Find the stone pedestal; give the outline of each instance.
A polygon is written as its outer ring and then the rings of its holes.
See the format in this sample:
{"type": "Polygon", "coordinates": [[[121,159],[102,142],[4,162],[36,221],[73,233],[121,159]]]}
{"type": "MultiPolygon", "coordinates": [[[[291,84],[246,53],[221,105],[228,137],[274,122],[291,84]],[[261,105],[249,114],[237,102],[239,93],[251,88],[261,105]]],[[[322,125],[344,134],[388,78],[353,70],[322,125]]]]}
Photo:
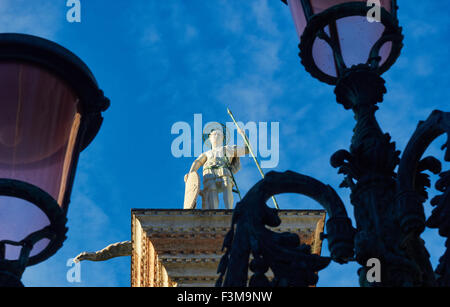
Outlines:
{"type": "MultiPolygon", "coordinates": [[[[187,286],[192,287],[213,286],[218,276],[216,272],[220,259],[224,253],[221,250],[225,234],[229,231],[231,224],[232,210],[170,210],[141,209],[132,211],[132,243],[133,249],[132,256],[131,281],[132,287],[156,287],[187,286]]],[[[325,211],[317,210],[282,210],[278,212],[283,223],[274,231],[298,233],[302,243],[311,245],[313,253],[320,255],[322,243],[320,236],[324,229],[325,211]]]]}

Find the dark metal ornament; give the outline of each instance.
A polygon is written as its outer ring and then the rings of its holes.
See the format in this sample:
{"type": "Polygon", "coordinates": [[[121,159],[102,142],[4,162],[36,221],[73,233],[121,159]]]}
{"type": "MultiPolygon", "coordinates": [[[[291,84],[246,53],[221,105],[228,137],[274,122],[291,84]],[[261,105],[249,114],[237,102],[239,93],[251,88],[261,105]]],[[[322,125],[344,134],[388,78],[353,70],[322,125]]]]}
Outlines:
{"type": "Polygon", "coordinates": [[[0,285],[3,285],[2,281],[8,276],[8,281],[12,275],[20,281],[20,279],[26,267],[42,262],[54,255],[61,247],[66,238],[67,229],[66,225],[67,219],[63,211],[55,200],[47,193],[41,189],[25,182],[9,179],[0,179],[0,195],[12,197],[20,198],[34,204],[46,214],[51,224],[40,230],[31,234],[26,238],[19,242],[5,241],[0,241],[0,273],[3,277],[0,278],[0,285]],[[5,253],[6,245],[18,246],[22,247],[19,260],[5,260],[5,253]],[[49,239],[49,245],[41,252],[34,256],[30,256],[33,246],[43,239],[49,239]]]}
{"type": "Polygon", "coordinates": [[[407,258],[405,252],[399,247],[402,239],[399,224],[396,219],[395,202],[396,187],[394,170],[399,162],[399,154],[391,140],[390,135],[382,132],[375,117],[375,112],[379,109],[375,104],[383,102],[383,95],[386,91],[383,79],[367,65],[359,65],[347,70],[336,86],[335,92],[338,102],[343,105],[345,109],[352,109],[355,114],[356,126],[349,151],[341,150],[335,153],[331,159],[332,166],[339,169],[339,173],[344,174],[345,178],[341,186],[351,188],[351,203],[353,204],[357,230],[355,238],[355,247],[356,259],[361,266],[359,273],[362,286],[375,286],[381,284],[369,284],[366,279],[367,269],[366,264],[369,259],[376,258],[381,261],[382,275],[382,285],[396,286],[415,285],[419,275],[419,271],[415,263],[407,258]]]}
{"type": "Polygon", "coordinates": [[[344,264],[353,258],[353,240],[354,232],[344,206],[337,194],[332,188],[312,178],[293,172],[278,173],[271,172],[253,187],[237,205],[233,215],[231,229],[226,236],[223,247],[227,251],[222,258],[218,268],[219,278],[215,286],[236,287],[247,286],[248,268],[255,273],[250,280],[250,286],[308,286],[315,285],[318,280],[317,272],[328,266],[332,259],[344,264]],[[310,247],[301,243],[297,234],[288,233],[275,233],[264,226],[276,227],[282,224],[276,210],[268,207],[265,202],[272,196],[283,193],[296,193],[305,195],[317,201],[327,210],[329,217],[327,224],[329,248],[331,253],[331,258],[323,257],[311,254],[310,247]],[[274,279],[270,282],[265,275],[269,268],[274,272],[274,279]],[[249,264],[250,254],[254,258],[249,264]]]}
{"type": "MultiPolygon", "coordinates": [[[[371,258],[379,258],[382,264],[382,282],[376,285],[389,286],[432,286],[437,285],[429,258],[429,254],[420,235],[425,227],[425,217],[423,204],[428,197],[426,190],[430,185],[428,177],[423,171],[429,170],[436,174],[440,173],[440,162],[433,157],[421,158],[432,141],[445,132],[450,133],[450,122],[448,113],[434,111],[426,122],[421,122],[408,144],[400,160],[399,153],[395,148],[395,143],[391,143],[389,134],[383,134],[375,118],[376,104],[382,102],[385,91],[384,82],[377,72],[367,65],[360,65],[350,68],[339,81],[335,90],[337,101],[347,109],[352,109],[355,114],[356,123],[350,151],[341,150],[332,156],[332,166],[339,168],[339,172],[346,176],[342,186],[352,189],[351,201],[354,206],[355,217],[357,224],[357,233],[355,237],[356,260],[362,265],[360,272],[360,280],[365,281],[366,261],[371,258]],[[394,172],[398,164],[398,173],[394,172]]],[[[445,194],[435,199],[431,202],[438,206],[427,224],[444,230],[450,219],[434,219],[449,204],[445,194]]],[[[448,261],[443,257],[440,271],[444,280],[447,272],[448,261]]],[[[437,183],[438,187],[446,194],[448,183],[445,179],[437,183]]],[[[373,286],[373,284],[362,282],[362,286],[373,286]]],[[[445,236],[449,234],[445,230],[440,233],[445,236]]],[[[448,151],[445,160],[449,159],[448,151]]]]}
{"type": "MultiPolygon", "coordinates": [[[[450,138],[450,113],[434,110],[426,121],[419,123],[405,150],[400,163],[398,173],[398,187],[397,208],[404,238],[403,246],[408,250],[410,256],[423,260],[427,254],[417,255],[417,245],[423,245],[420,235],[426,226],[439,229],[439,234],[447,238],[445,254],[440,258],[440,262],[435,272],[437,286],[450,286],[450,251],[449,247],[450,227],[450,171],[442,172],[441,162],[433,157],[422,157],[426,150],[436,138],[446,133],[448,137],[447,143],[441,149],[447,148],[444,158],[445,162],[450,160],[449,142],[450,138]],[[436,183],[436,189],[443,193],[430,200],[431,205],[435,207],[426,223],[423,204],[428,198],[426,188],[430,187],[430,181],[427,174],[422,173],[427,170],[435,174],[439,174],[440,178],[436,183]]],[[[428,269],[427,273],[432,274],[428,269]]]]}

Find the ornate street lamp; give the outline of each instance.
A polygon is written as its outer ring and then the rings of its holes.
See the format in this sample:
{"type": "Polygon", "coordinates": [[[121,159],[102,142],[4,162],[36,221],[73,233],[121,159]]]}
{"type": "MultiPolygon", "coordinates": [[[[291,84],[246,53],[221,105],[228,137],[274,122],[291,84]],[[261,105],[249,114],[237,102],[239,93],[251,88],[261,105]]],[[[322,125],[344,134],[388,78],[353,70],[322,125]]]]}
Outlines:
{"type": "MultiPolygon", "coordinates": [[[[440,162],[433,158],[420,159],[426,148],[439,135],[450,132],[447,113],[434,112],[425,125],[420,126],[409,143],[401,159],[389,135],[383,133],[375,118],[376,104],[381,103],[386,92],[385,81],[379,76],[392,66],[400,54],[403,40],[397,17],[397,5],[396,0],[367,1],[322,0],[287,0],[297,31],[300,38],[300,56],[305,69],[319,80],[336,86],[335,92],[338,102],[355,113],[356,124],[350,150],[340,150],[331,157],[331,164],[346,176],[341,186],[351,188],[351,201],[354,206],[356,224],[355,247],[356,259],[362,266],[359,272],[361,285],[373,285],[366,280],[367,260],[374,257],[382,261],[382,282],[378,285],[397,286],[426,286],[439,284],[442,278],[436,281],[429,260],[429,256],[420,237],[425,227],[425,218],[423,204],[427,197],[426,189],[429,185],[429,179],[421,171],[428,170],[438,174],[441,170],[440,162]],[[379,20],[373,20],[372,12],[378,11],[379,20]],[[394,172],[399,165],[398,173],[394,172]]],[[[449,205],[449,198],[440,202],[439,206],[449,205]]],[[[446,228],[441,224],[437,223],[431,226],[446,228]]],[[[447,268],[444,276],[450,273],[447,268]]],[[[448,262],[443,265],[448,267],[448,262]]]]}
{"type": "Polygon", "coordinates": [[[336,101],[354,112],[356,123],[350,149],[337,151],[331,158],[331,165],[346,177],[340,186],[350,189],[356,224],[355,230],[349,222],[343,203],[332,188],[304,175],[288,172],[283,174],[269,173],[266,178],[254,186],[236,207],[232,227],[224,243],[226,252],[219,267],[221,276],[217,284],[228,286],[246,286],[248,267],[255,273],[250,285],[301,286],[313,285],[318,280],[314,273],[326,267],[328,259],[314,257],[300,247],[298,240],[286,234],[275,234],[268,231],[264,225],[275,226],[280,223],[276,213],[266,206],[265,201],[272,195],[280,193],[299,193],[311,197],[320,203],[328,212],[327,239],[332,260],[341,263],[356,260],[361,266],[358,273],[361,286],[450,286],[450,239],[446,243],[447,250],[434,273],[428,253],[420,236],[426,226],[439,229],[440,235],[450,238],[450,171],[441,172],[441,163],[434,157],[421,158],[427,148],[436,138],[445,133],[449,136],[445,160],[450,162],[450,113],[434,111],[425,122],[420,122],[403,153],[401,158],[389,134],[383,133],[374,115],[386,92],[385,82],[380,76],[393,65],[401,53],[403,37],[397,19],[397,5],[395,0],[368,1],[328,0],[281,0],[290,7],[300,42],[299,46],[301,62],[311,75],[319,80],[335,87],[336,101]],[[426,170],[440,175],[441,179],[436,184],[436,188],[443,193],[430,201],[435,208],[426,222],[423,205],[428,197],[426,189],[431,185],[426,170]],[[370,260],[375,258],[381,262],[381,280],[373,280],[368,278],[370,260]],[[270,267],[276,277],[271,283],[263,275],[270,267]],[[254,259],[249,266],[248,261],[251,252],[254,259]]]}
{"type": "Polygon", "coordinates": [[[40,263],[55,254],[62,245],[66,237],[66,218],[79,155],[90,143],[98,132],[102,123],[102,112],[109,108],[109,101],[100,90],[94,77],[86,65],[76,56],[64,48],[50,41],[33,36],[18,34],[0,34],[0,286],[22,286],[20,279],[26,267],[40,263]]]}
{"type": "Polygon", "coordinates": [[[397,5],[395,0],[368,1],[364,0],[355,1],[341,0],[281,0],[289,5],[300,41],[300,56],[306,69],[313,76],[323,82],[334,85],[344,75],[348,68],[355,65],[364,64],[377,73],[382,74],[392,66],[400,54],[403,39],[397,18],[397,5]],[[372,3],[376,2],[380,3],[381,7],[368,6],[368,2],[372,3]],[[376,14],[372,15],[373,10],[379,10],[376,14]]]}

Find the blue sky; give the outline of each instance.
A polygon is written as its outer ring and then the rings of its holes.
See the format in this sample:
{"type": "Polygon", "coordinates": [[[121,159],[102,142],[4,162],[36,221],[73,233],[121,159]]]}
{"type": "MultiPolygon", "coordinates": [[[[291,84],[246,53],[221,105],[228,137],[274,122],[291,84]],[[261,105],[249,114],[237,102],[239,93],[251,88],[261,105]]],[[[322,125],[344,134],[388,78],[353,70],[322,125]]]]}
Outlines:
{"type": "MultiPolygon", "coordinates": [[[[298,59],[298,41],[288,8],[277,0],[212,0],[135,0],[126,2],[111,0],[82,0],[82,23],[66,22],[66,0],[0,0],[0,32],[18,32],[36,35],[55,41],[75,53],[90,67],[112,104],[106,113],[103,127],[95,140],[81,155],[68,215],[68,238],[61,250],[48,261],[27,269],[22,281],[28,286],[130,286],[130,258],[121,258],[102,263],[82,262],[82,283],[70,284],[66,279],[66,261],[81,252],[98,250],[111,243],[130,239],[130,208],[182,208],[184,189],[183,178],[194,158],[175,159],[171,153],[171,144],[175,137],[170,131],[174,122],[183,121],[193,124],[194,113],[202,113],[205,121],[229,121],[225,107],[230,107],[240,121],[280,122],[280,162],[275,171],[291,170],[312,176],[334,187],[345,203],[350,216],[354,216],[347,190],[337,189],[342,178],[329,164],[329,158],[336,150],[348,148],[354,123],[353,115],[335,102],[333,87],[320,83],[305,72],[298,59]]],[[[450,47],[449,2],[444,0],[429,1],[400,1],[399,17],[405,33],[405,47],[399,60],[385,75],[388,93],[377,115],[382,129],[389,132],[402,151],[419,121],[426,119],[433,109],[449,110],[448,93],[450,65],[446,57],[450,47]]],[[[320,274],[319,286],[357,286],[356,265],[332,264],[320,274]]],[[[261,178],[252,161],[247,157],[236,179],[243,193],[261,178]]],[[[303,197],[286,195],[277,198],[282,209],[319,209],[317,205],[303,197]]],[[[443,241],[435,231],[428,230],[424,233],[434,266],[443,251],[443,241]]],[[[439,148],[445,141],[441,137],[427,153],[443,158],[439,148]]]]}

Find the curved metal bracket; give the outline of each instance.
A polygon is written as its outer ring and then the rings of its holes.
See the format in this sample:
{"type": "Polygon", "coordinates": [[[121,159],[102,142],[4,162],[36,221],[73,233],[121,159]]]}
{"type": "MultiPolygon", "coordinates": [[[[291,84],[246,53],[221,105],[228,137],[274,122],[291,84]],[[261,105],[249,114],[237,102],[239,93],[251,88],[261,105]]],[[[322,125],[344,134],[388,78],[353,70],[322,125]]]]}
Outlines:
{"type": "Polygon", "coordinates": [[[215,286],[247,286],[250,252],[254,258],[250,264],[250,269],[255,273],[250,281],[250,286],[308,286],[313,285],[318,281],[317,272],[326,267],[332,259],[342,264],[353,258],[353,240],[355,231],[347,215],[344,205],[335,191],[330,187],[310,177],[289,171],[284,173],[271,172],[262,180],[252,187],[243,199],[237,205],[233,215],[231,229],[226,236],[223,246],[226,251],[217,270],[221,274],[215,286]],[[276,210],[268,207],[265,203],[271,196],[282,193],[295,193],[307,196],[315,200],[325,208],[329,215],[327,226],[328,233],[327,237],[331,255],[331,259],[311,254],[309,246],[301,245],[297,235],[289,233],[275,233],[264,226],[278,227],[281,223],[276,210]],[[264,275],[270,266],[275,276],[274,280],[270,283],[264,275]],[[222,279],[226,275],[225,281],[222,279]]]}
{"type": "MultiPolygon", "coordinates": [[[[450,238],[450,171],[444,172],[440,174],[441,179],[436,184],[436,188],[443,193],[431,200],[431,205],[436,206],[426,224],[423,204],[428,197],[426,190],[431,185],[427,174],[421,172],[428,170],[437,175],[441,172],[441,163],[434,157],[421,158],[433,141],[444,133],[448,135],[447,143],[442,148],[447,148],[444,159],[450,162],[450,113],[435,110],[425,122],[420,122],[405,150],[399,166],[397,184],[397,201],[396,201],[398,216],[404,236],[404,249],[418,250],[410,247],[420,241],[419,237],[426,225],[431,228],[438,228],[441,236],[450,238]]],[[[436,272],[438,285],[450,286],[450,239],[446,243],[447,251],[441,259],[436,272]]],[[[423,259],[427,255],[420,255],[423,259]]]]}
{"type": "MultiPolygon", "coordinates": [[[[429,186],[429,182],[428,177],[421,171],[429,170],[436,174],[441,173],[441,166],[439,161],[431,157],[424,159],[422,157],[426,150],[434,140],[446,132],[450,136],[450,113],[435,110],[425,122],[420,122],[416,130],[410,140],[402,156],[398,171],[398,178],[397,203],[401,217],[402,230],[406,233],[413,231],[420,234],[424,230],[425,222],[425,217],[422,203],[426,200],[425,187],[429,186]]],[[[445,156],[445,161],[450,161],[450,151],[448,147],[445,156]]]]}
{"type": "Polygon", "coordinates": [[[31,251],[36,243],[46,238],[52,241],[56,236],[51,226],[48,226],[40,230],[31,234],[26,238],[19,242],[10,241],[8,240],[0,241],[0,277],[0,286],[22,286],[20,280],[22,275],[29,263],[31,251]],[[5,260],[5,245],[19,246],[23,247],[21,248],[19,259],[13,261],[9,260],[5,260]]]}
{"type": "Polygon", "coordinates": [[[31,257],[28,261],[28,265],[34,265],[43,261],[44,261],[56,253],[62,245],[66,238],[67,229],[66,226],[67,219],[63,211],[55,200],[48,193],[37,187],[28,183],[11,179],[0,179],[0,195],[19,198],[27,201],[33,204],[45,213],[51,223],[49,228],[43,228],[50,232],[37,232],[31,235],[22,241],[28,241],[35,238],[35,236],[48,235],[41,238],[41,239],[46,238],[50,239],[49,245],[41,252],[37,255],[31,257]]]}

